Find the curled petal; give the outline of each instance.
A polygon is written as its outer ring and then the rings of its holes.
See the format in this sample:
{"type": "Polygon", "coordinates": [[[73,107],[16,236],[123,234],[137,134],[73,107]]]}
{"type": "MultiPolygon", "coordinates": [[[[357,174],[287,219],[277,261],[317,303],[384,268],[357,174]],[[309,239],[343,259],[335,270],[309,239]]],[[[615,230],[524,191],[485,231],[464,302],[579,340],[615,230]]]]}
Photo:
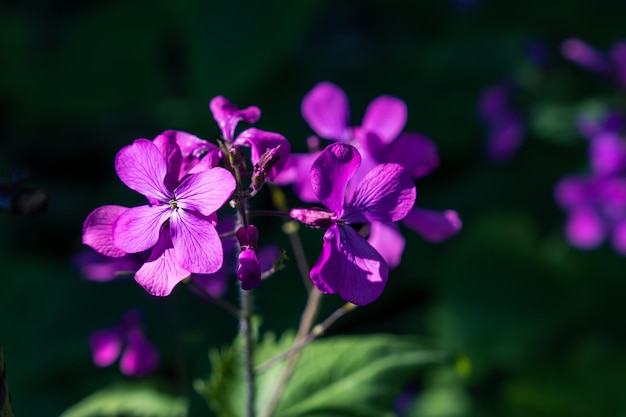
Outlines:
{"type": "Polygon", "coordinates": [[[119,216],[113,226],[113,242],[115,246],[128,253],[137,253],[149,249],[155,245],[159,237],[160,230],[165,221],[170,217],[172,211],[169,206],[162,205],[160,206],[140,206],[128,209],[119,216]]]}
{"type": "Polygon", "coordinates": [[[269,181],[273,180],[283,168],[290,154],[290,145],[286,138],[277,133],[265,131],[254,128],[250,128],[241,133],[237,138],[234,143],[249,146],[251,149],[251,160],[253,164],[257,164],[264,153],[269,149],[273,149],[278,147],[278,159],[266,176],[269,181]]]}
{"type": "Polygon", "coordinates": [[[316,134],[324,138],[340,141],[347,141],[351,139],[349,124],[349,109],[348,98],[342,89],[333,83],[327,82],[320,82],[311,91],[307,93],[303,99],[301,107],[302,116],[316,134]]]}
{"type": "Polygon", "coordinates": [[[462,228],[462,223],[456,211],[450,210],[441,212],[414,207],[403,220],[404,224],[418,232],[422,237],[429,241],[434,243],[441,242],[456,234],[462,228]]]}
{"type": "Polygon", "coordinates": [[[433,171],[439,164],[439,160],[435,144],[429,138],[417,133],[403,133],[387,148],[386,162],[395,163],[399,164],[405,168],[413,178],[423,177],[433,171]]]}
{"type": "Polygon", "coordinates": [[[348,182],[357,171],[361,163],[361,157],[357,150],[353,146],[341,143],[334,143],[325,148],[314,162],[311,169],[310,174],[311,184],[317,199],[336,214],[340,214],[343,208],[345,191],[348,182]]]}
{"type": "Polygon", "coordinates": [[[116,328],[114,329],[106,329],[94,331],[89,338],[89,343],[91,350],[94,364],[99,367],[105,367],[110,365],[116,361],[120,354],[122,342],[122,333],[116,328]]]}
{"type": "Polygon", "coordinates": [[[135,275],[135,280],[139,284],[150,294],[156,296],[165,296],[169,295],[175,286],[181,281],[191,274],[177,263],[169,231],[163,227],[157,243],[154,247],[148,259],[135,275]]]}
{"type": "Polygon", "coordinates": [[[188,271],[194,273],[207,274],[216,272],[222,267],[223,259],[223,249],[221,241],[215,227],[205,219],[188,212],[181,210],[177,210],[172,216],[170,223],[170,229],[174,250],[176,263],[188,271]]]}
{"type": "Polygon", "coordinates": [[[385,143],[389,143],[395,139],[402,131],[406,123],[407,113],[407,108],[405,102],[396,97],[384,95],[376,98],[369,105],[366,110],[361,127],[368,131],[373,132],[385,143]]]}
{"type": "Polygon", "coordinates": [[[171,194],[165,185],[164,181],[166,176],[167,170],[166,160],[155,144],[148,140],[144,139],[137,139],[133,143],[121,149],[116,156],[115,163],[116,170],[119,177],[123,183],[133,190],[159,201],[168,201],[171,194]]]}
{"type": "Polygon", "coordinates": [[[366,240],[350,227],[333,226],[325,232],[322,253],[311,270],[311,278],[315,286],[323,293],[337,293],[345,300],[357,305],[365,305],[377,299],[382,292],[386,284],[388,276],[388,266],[381,256],[366,240]]]}
{"type": "Polygon", "coordinates": [[[98,208],[89,214],[83,225],[82,238],[82,242],[99,253],[109,257],[121,257],[127,254],[124,251],[115,246],[113,242],[113,224],[122,213],[128,209],[127,207],[112,205],[107,205],[98,208]]]}
{"type": "Polygon", "coordinates": [[[606,233],[605,226],[602,219],[596,211],[590,207],[580,206],[571,211],[567,220],[566,227],[566,235],[568,240],[572,245],[581,249],[592,249],[597,247],[603,242],[606,237],[606,233]]]}
{"type": "Polygon", "coordinates": [[[405,217],[414,204],[416,197],[416,189],[412,179],[406,171],[399,164],[382,164],[377,166],[368,173],[358,185],[342,217],[347,221],[353,223],[362,223],[376,221],[391,222],[400,220],[405,217]]]}
{"type": "Polygon", "coordinates": [[[223,138],[227,141],[232,142],[234,138],[234,134],[237,124],[241,121],[251,124],[256,122],[260,117],[261,113],[259,108],[255,106],[251,106],[244,109],[240,109],[223,96],[217,96],[210,101],[210,109],[216,122],[222,132],[223,138]]]}
{"type": "Polygon", "coordinates": [[[225,169],[220,167],[216,167],[186,177],[181,183],[175,192],[177,204],[180,209],[196,211],[201,214],[207,216],[212,214],[222,207],[232,194],[236,185],[233,175],[225,169]]]}
{"type": "Polygon", "coordinates": [[[391,269],[395,268],[400,262],[405,246],[405,241],[396,223],[378,222],[372,222],[370,225],[370,232],[367,241],[383,258],[391,269]]]}

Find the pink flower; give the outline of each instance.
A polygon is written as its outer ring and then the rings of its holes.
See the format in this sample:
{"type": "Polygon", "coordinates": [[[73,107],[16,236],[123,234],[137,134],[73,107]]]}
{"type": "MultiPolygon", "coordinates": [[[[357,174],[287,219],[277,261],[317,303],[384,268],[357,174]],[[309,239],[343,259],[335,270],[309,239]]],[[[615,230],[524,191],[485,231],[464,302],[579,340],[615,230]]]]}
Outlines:
{"type": "Polygon", "coordinates": [[[345,300],[358,305],[368,304],[380,296],[388,278],[388,266],[381,254],[350,226],[350,223],[394,222],[404,218],[415,202],[416,190],[410,175],[398,164],[379,164],[363,178],[349,199],[349,203],[345,202],[346,187],[361,165],[361,156],[355,147],[341,143],[336,143],[327,147],[314,162],[310,173],[312,186],[316,196],[330,211],[311,209],[295,209],[290,212],[291,217],[313,227],[326,228],[322,252],[311,271],[311,278],[315,286],[324,293],[337,293],[345,300]]]}

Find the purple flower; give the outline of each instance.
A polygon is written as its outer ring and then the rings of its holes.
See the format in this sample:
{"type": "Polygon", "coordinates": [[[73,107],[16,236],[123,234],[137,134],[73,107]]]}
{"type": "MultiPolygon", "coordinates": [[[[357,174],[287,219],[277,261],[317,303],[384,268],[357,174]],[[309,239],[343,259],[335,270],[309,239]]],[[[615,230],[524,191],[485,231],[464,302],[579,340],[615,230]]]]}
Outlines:
{"type": "Polygon", "coordinates": [[[89,343],[92,353],[94,364],[99,367],[106,367],[111,365],[120,357],[120,369],[123,374],[130,377],[140,377],[151,373],[157,368],[159,361],[159,352],[144,336],[139,313],[134,310],[127,312],[119,326],[112,328],[96,330],[89,336],[89,343]]]}
{"type": "Polygon", "coordinates": [[[600,76],[611,79],[622,88],[626,88],[626,41],[615,42],[606,53],[601,52],[585,42],[576,38],[569,38],[564,40],[561,46],[561,52],[563,56],[581,67],[595,73],[600,76]]]}
{"type": "Polygon", "coordinates": [[[260,117],[260,111],[258,107],[252,106],[241,110],[225,98],[226,97],[218,96],[211,100],[210,105],[211,112],[221,131],[223,139],[228,143],[236,147],[245,146],[251,148],[251,160],[253,165],[257,164],[266,151],[273,149],[278,148],[278,159],[264,176],[269,180],[273,180],[278,174],[286,162],[290,152],[290,144],[282,135],[273,132],[269,132],[254,128],[250,128],[245,130],[235,137],[235,131],[237,124],[241,121],[251,124],[256,122],[260,117]]]}
{"type": "Polygon", "coordinates": [[[353,223],[394,222],[404,218],[413,205],[416,197],[416,190],[410,175],[398,164],[379,164],[361,180],[347,203],[345,196],[348,183],[358,170],[361,163],[361,156],[355,147],[341,143],[336,143],[327,147],[314,162],[310,174],[313,189],[317,197],[330,211],[300,209],[291,210],[291,217],[313,227],[326,227],[322,252],[312,268],[310,276],[315,286],[323,293],[337,293],[345,300],[358,305],[368,304],[380,296],[388,278],[388,266],[382,256],[360,235],[349,225],[353,223]]]}
{"type": "Polygon", "coordinates": [[[239,263],[237,274],[238,281],[241,281],[241,288],[245,290],[250,290],[260,286],[262,271],[255,251],[251,249],[245,249],[240,252],[238,259],[239,263]]]}

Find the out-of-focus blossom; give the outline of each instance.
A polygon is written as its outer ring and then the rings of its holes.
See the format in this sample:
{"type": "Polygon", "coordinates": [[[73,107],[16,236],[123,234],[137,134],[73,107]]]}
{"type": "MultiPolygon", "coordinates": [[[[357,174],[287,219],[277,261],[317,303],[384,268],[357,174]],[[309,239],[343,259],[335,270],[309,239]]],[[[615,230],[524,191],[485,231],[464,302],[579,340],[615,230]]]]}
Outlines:
{"type": "Polygon", "coordinates": [[[594,73],[600,76],[611,80],[617,84],[620,88],[626,88],[626,41],[619,41],[612,44],[609,48],[607,52],[602,52],[580,39],[576,38],[567,38],[561,45],[561,52],[563,56],[581,67],[594,73]]]}
{"type": "Polygon", "coordinates": [[[352,196],[346,199],[346,187],[359,168],[362,159],[356,148],[343,143],[334,143],[326,148],[314,162],[310,174],[313,189],[317,197],[330,211],[315,209],[294,209],[290,212],[291,217],[310,226],[327,229],[324,235],[322,252],[311,270],[311,278],[315,286],[323,293],[337,293],[345,300],[358,305],[368,304],[380,296],[388,278],[388,266],[382,255],[349,225],[353,223],[394,222],[402,219],[413,206],[416,195],[415,187],[409,174],[398,164],[379,164],[358,183],[352,196]]]}
{"type": "Polygon", "coordinates": [[[101,329],[92,332],[89,338],[89,345],[91,349],[94,364],[99,367],[106,367],[111,365],[119,358],[120,369],[123,374],[130,377],[141,377],[152,373],[157,367],[159,363],[159,351],[148,341],[143,332],[140,314],[135,309],[127,312],[119,325],[113,328],[101,329]]]}

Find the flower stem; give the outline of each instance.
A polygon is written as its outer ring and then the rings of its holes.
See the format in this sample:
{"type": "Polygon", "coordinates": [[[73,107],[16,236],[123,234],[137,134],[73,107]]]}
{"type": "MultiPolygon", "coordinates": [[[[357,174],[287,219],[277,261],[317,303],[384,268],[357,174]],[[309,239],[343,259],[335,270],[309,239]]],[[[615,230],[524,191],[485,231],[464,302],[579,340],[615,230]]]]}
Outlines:
{"type": "Polygon", "coordinates": [[[252,295],[251,291],[240,289],[240,298],[242,315],[240,321],[240,333],[243,337],[243,361],[245,381],[245,398],[246,400],[245,417],[255,417],[255,408],[256,386],[254,364],[254,342],[252,324],[252,295]]]}
{"type": "Polygon", "coordinates": [[[220,298],[217,298],[208,293],[204,287],[196,282],[192,277],[188,281],[188,285],[194,289],[207,301],[215,304],[223,309],[236,318],[241,319],[243,315],[235,306],[224,300],[220,298]]]}

